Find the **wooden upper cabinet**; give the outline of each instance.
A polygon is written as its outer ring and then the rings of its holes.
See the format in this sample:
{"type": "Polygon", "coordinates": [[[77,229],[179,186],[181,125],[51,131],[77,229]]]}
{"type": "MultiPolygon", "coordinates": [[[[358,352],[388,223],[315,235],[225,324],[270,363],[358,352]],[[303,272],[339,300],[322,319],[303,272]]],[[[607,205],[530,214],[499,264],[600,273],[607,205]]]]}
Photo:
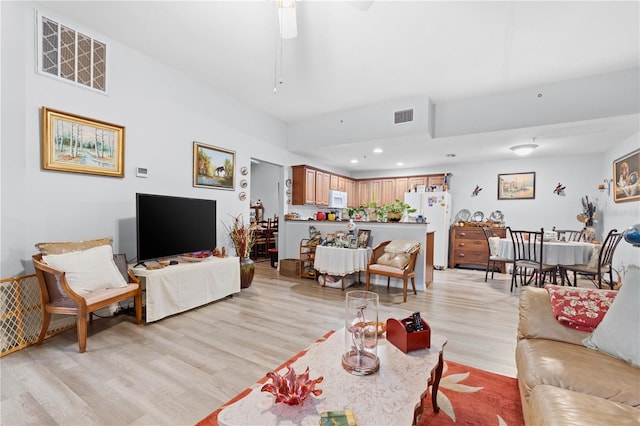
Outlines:
{"type": "Polygon", "coordinates": [[[381,181],[381,192],[380,201],[381,205],[392,203],[394,203],[396,198],[396,178],[382,178],[381,181]]]}
{"type": "Polygon", "coordinates": [[[294,205],[315,204],[316,188],[316,170],[308,168],[304,166],[292,166],[292,204],[294,205]]]}
{"type": "Polygon", "coordinates": [[[427,186],[429,187],[434,186],[439,186],[444,185],[445,176],[443,175],[429,175],[428,178],[427,186]]]}
{"type": "Polygon", "coordinates": [[[356,184],[355,180],[347,179],[345,177],[345,190],[347,194],[347,203],[348,207],[354,207],[354,208],[359,206],[359,200],[357,195],[356,184]]]}
{"type": "Polygon", "coordinates": [[[329,202],[329,191],[331,176],[329,173],[323,172],[318,170],[315,174],[315,190],[316,188],[315,197],[315,204],[322,206],[328,206],[329,202]]]}
{"type": "Polygon", "coordinates": [[[408,191],[409,187],[408,184],[409,178],[396,178],[395,183],[395,199],[399,200],[404,201],[404,194],[408,191]]]}
{"type": "Polygon", "coordinates": [[[426,188],[427,182],[427,176],[415,176],[409,178],[409,183],[408,181],[409,188],[407,189],[411,190],[415,189],[418,186],[425,186],[426,188]]]}
{"type": "Polygon", "coordinates": [[[360,206],[364,205],[369,202],[370,194],[370,182],[365,180],[366,181],[356,181],[357,193],[358,201],[357,205],[360,206]]]}
{"type": "Polygon", "coordinates": [[[332,190],[339,190],[339,177],[336,175],[330,175],[330,185],[329,189],[332,190]]]}
{"type": "Polygon", "coordinates": [[[337,189],[341,191],[346,191],[346,183],[347,179],[341,176],[338,176],[338,187],[337,189]]]}

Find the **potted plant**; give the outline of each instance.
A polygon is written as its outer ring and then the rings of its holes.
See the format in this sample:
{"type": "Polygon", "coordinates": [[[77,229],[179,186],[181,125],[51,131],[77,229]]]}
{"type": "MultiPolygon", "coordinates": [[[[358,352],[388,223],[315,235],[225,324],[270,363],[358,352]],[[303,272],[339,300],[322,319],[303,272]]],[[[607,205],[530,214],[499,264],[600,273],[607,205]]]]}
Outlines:
{"type": "Polygon", "coordinates": [[[378,202],[376,201],[370,201],[365,203],[365,205],[361,207],[367,214],[369,221],[373,221],[374,222],[378,220],[378,215],[382,212],[377,208],[378,202]]]}
{"type": "Polygon", "coordinates": [[[229,236],[233,243],[237,255],[240,259],[241,288],[246,288],[250,286],[255,272],[255,265],[253,261],[250,257],[251,250],[255,242],[255,234],[256,226],[253,224],[245,224],[241,214],[235,217],[231,226],[226,226],[229,236]]]}
{"type": "Polygon", "coordinates": [[[364,208],[361,206],[357,207],[348,207],[344,209],[343,210],[343,214],[346,214],[348,218],[355,219],[357,219],[357,214],[360,213],[364,214],[364,208]]]}
{"type": "Polygon", "coordinates": [[[405,213],[412,213],[417,210],[413,208],[408,204],[402,201],[397,199],[394,203],[388,203],[383,205],[381,209],[386,215],[387,219],[392,222],[398,222],[401,220],[405,213]]]}

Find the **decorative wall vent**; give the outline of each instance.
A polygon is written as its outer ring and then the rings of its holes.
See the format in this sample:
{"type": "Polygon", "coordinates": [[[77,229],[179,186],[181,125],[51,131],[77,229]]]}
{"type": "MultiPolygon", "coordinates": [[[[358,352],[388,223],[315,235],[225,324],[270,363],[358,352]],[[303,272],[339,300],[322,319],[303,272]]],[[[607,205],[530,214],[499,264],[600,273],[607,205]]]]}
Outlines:
{"type": "Polygon", "coordinates": [[[106,44],[48,17],[38,14],[37,18],[38,32],[38,72],[56,77],[106,93],[106,73],[107,53],[106,44]]]}
{"type": "Polygon", "coordinates": [[[413,109],[407,109],[409,110],[396,111],[394,114],[394,124],[409,122],[413,121],[413,109]]]}

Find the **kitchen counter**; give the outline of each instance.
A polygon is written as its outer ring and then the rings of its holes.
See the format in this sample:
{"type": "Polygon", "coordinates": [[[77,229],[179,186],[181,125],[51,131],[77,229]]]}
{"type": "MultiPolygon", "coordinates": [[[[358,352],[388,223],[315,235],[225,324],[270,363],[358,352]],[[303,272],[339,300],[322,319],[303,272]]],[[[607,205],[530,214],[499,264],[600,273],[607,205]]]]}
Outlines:
{"type": "MultiPolygon", "coordinates": [[[[380,222],[358,221],[354,221],[357,227],[361,225],[364,226],[369,224],[380,225],[424,225],[429,223],[427,222],[380,222]]],[[[313,219],[286,219],[285,222],[302,222],[307,223],[334,224],[345,224],[349,222],[349,220],[334,220],[336,221],[323,220],[321,221],[313,219]]]]}

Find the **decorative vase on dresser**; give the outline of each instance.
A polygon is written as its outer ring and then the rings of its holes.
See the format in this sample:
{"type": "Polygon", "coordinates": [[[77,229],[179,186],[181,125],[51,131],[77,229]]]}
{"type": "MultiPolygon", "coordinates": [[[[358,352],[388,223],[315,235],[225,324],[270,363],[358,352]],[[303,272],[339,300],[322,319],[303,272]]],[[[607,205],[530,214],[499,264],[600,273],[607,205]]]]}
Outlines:
{"type": "Polygon", "coordinates": [[[253,260],[249,257],[240,257],[240,274],[241,288],[248,288],[251,284],[254,277],[255,269],[255,264],[253,260]]]}

